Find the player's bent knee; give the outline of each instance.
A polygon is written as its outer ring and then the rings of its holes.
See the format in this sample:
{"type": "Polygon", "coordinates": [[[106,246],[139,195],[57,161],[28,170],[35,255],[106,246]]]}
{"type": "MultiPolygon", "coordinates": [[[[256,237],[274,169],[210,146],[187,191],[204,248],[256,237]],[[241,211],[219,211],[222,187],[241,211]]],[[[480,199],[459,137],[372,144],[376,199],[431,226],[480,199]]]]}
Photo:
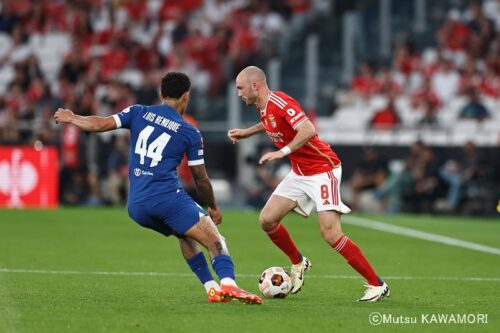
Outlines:
{"type": "Polygon", "coordinates": [[[326,243],[327,243],[330,245],[332,245],[336,243],[338,239],[340,239],[342,236],[342,232],[338,231],[333,228],[322,228],[321,231],[322,236],[326,243]]]}
{"type": "Polygon", "coordinates": [[[279,222],[279,220],[274,219],[272,215],[262,212],[261,213],[259,217],[259,221],[260,225],[263,230],[268,230],[272,228],[278,224],[279,222]]]}

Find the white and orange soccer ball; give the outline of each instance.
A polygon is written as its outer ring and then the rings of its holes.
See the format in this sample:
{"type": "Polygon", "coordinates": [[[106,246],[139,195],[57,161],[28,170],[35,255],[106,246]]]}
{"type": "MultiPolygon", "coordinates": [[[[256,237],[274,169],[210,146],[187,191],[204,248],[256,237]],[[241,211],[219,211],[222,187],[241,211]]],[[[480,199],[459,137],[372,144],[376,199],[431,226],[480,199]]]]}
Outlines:
{"type": "Polygon", "coordinates": [[[259,279],[259,288],[262,293],[265,297],[272,298],[283,298],[287,296],[290,292],[292,288],[292,284],[291,279],[287,271],[286,271],[281,267],[270,267],[264,271],[261,275],[259,279]]]}

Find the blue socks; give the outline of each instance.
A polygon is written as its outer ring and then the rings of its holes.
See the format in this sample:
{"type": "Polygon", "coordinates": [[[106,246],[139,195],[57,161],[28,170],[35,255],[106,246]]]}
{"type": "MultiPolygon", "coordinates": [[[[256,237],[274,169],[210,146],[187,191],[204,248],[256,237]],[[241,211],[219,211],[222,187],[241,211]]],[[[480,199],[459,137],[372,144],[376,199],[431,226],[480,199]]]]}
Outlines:
{"type": "Polygon", "coordinates": [[[230,256],[224,255],[220,255],[213,258],[212,265],[214,269],[220,280],[224,278],[229,278],[233,280],[234,280],[235,276],[234,271],[234,265],[230,256]]]}
{"type": "Polygon", "coordinates": [[[196,275],[198,277],[202,284],[204,284],[208,281],[214,280],[213,279],[212,275],[209,270],[208,265],[205,259],[203,252],[200,252],[191,258],[186,260],[187,263],[191,269],[196,275]]]}
{"type": "MultiPolygon", "coordinates": [[[[234,265],[230,256],[224,255],[220,255],[214,258],[213,257],[212,265],[221,282],[225,282],[227,284],[235,284],[234,281],[235,276],[234,271],[234,265]],[[221,280],[226,279],[223,281],[221,280]]],[[[214,280],[206,262],[203,252],[200,252],[191,258],[186,260],[187,263],[191,269],[196,275],[201,282],[204,286],[207,282],[214,280]]]]}

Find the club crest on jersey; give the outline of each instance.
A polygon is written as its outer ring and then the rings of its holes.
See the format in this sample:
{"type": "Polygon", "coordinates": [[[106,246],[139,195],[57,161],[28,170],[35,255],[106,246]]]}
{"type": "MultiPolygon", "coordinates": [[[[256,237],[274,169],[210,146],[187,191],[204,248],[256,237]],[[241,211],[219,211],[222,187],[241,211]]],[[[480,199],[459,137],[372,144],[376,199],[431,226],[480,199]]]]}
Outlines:
{"type": "Polygon", "coordinates": [[[276,125],[276,121],[273,115],[270,115],[268,118],[270,123],[273,128],[276,128],[277,124],[276,125]]]}

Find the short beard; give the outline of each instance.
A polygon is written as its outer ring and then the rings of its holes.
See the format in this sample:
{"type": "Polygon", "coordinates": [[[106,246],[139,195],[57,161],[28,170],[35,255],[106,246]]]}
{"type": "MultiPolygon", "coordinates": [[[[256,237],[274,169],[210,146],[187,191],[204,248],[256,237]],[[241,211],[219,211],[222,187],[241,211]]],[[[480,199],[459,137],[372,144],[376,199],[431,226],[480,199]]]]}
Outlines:
{"type": "Polygon", "coordinates": [[[246,102],[247,106],[253,105],[257,103],[257,96],[253,96],[248,98],[247,97],[246,102]]]}

